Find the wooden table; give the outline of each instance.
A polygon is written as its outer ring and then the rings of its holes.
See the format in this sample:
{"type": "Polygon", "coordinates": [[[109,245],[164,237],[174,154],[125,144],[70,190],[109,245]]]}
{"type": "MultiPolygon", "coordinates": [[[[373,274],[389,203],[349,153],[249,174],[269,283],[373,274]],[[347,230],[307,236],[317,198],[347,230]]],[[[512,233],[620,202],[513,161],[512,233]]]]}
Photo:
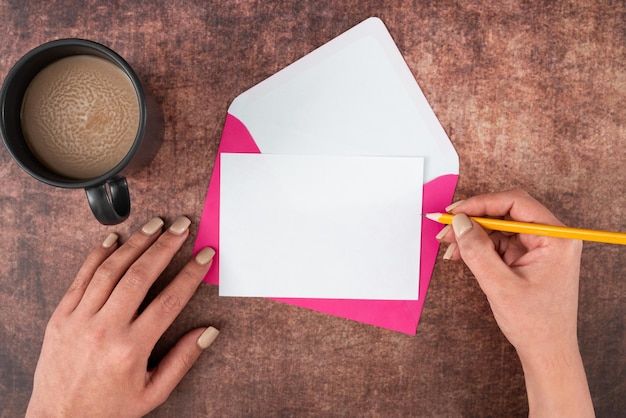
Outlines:
{"type": "MultiPolygon", "coordinates": [[[[162,106],[166,124],[164,143],[153,164],[129,178],[134,211],[125,223],[111,228],[99,225],[91,215],[83,192],[51,188],[36,181],[19,169],[2,146],[0,153],[1,258],[0,269],[0,403],[3,417],[20,416],[26,409],[45,324],[89,250],[113,230],[125,238],[155,214],[171,221],[182,213],[193,219],[192,236],[156,287],[162,287],[190,256],[227,109],[237,95],[371,15],[382,17],[461,158],[461,175],[455,198],[515,187],[526,188],[568,225],[626,231],[626,6],[621,2],[575,0],[570,2],[414,1],[187,1],[119,2],[63,0],[51,5],[34,0],[0,1],[0,74],[3,78],[16,60],[36,45],[60,37],[83,37],[109,45],[129,61],[162,106]]],[[[216,287],[204,284],[154,352],[157,358],[191,327],[213,324],[223,333],[154,416],[525,416],[528,412],[523,377],[517,355],[498,330],[486,300],[468,269],[460,263],[438,260],[416,337],[409,336],[264,299],[219,298],[216,287]]],[[[626,247],[587,243],[584,249],[580,289],[579,340],[598,417],[618,416],[626,411],[626,247]]]]}

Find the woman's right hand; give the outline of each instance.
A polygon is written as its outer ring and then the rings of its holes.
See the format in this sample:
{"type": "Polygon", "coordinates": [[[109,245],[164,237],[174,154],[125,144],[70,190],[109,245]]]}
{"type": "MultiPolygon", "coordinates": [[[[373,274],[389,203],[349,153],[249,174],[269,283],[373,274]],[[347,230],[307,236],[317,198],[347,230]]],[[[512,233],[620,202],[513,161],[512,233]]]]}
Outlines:
{"type": "Polygon", "coordinates": [[[563,225],[551,212],[523,190],[512,191],[479,195],[451,205],[447,210],[455,215],[451,229],[447,227],[438,235],[439,239],[450,243],[445,259],[462,259],[473,273],[486,296],[499,327],[517,351],[524,369],[531,415],[570,416],[594,416],[593,408],[578,346],[577,331],[578,288],[582,243],[578,241],[530,235],[514,234],[485,230],[468,217],[473,216],[487,216],[526,222],[563,225]]]}

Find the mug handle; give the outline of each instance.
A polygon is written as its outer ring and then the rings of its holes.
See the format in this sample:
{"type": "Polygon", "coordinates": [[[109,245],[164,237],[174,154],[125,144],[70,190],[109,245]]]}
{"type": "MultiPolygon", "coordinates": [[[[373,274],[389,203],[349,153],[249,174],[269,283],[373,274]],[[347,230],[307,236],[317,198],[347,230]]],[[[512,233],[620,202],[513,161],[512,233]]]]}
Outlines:
{"type": "Polygon", "coordinates": [[[116,177],[98,185],[91,187],[85,189],[89,205],[94,215],[99,222],[104,225],[113,225],[118,224],[127,219],[130,213],[130,198],[128,185],[125,177],[116,177]]]}

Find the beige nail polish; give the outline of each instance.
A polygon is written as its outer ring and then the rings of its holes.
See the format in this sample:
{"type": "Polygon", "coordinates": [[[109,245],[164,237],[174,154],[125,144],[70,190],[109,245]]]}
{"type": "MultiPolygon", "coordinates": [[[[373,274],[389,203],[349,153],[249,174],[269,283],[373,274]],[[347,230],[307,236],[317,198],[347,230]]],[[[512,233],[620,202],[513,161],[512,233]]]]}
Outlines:
{"type": "Polygon", "coordinates": [[[455,243],[451,243],[446,250],[443,256],[443,259],[446,260],[450,260],[454,254],[457,248],[457,244],[455,243]]]}
{"type": "Polygon", "coordinates": [[[445,237],[447,235],[451,228],[451,225],[447,225],[436,235],[436,239],[441,242],[445,237]]]}
{"type": "Polygon", "coordinates": [[[210,262],[211,262],[215,254],[215,250],[209,247],[207,247],[198,252],[195,257],[196,262],[201,265],[206,265],[210,262]]]}
{"type": "Polygon", "coordinates": [[[142,227],[141,232],[147,235],[152,235],[156,233],[158,231],[160,231],[164,224],[164,223],[162,219],[158,217],[154,217],[147,223],[142,227]]]}
{"type": "Polygon", "coordinates": [[[449,213],[450,212],[464,202],[464,200],[460,200],[458,201],[453,203],[445,208],[445,211],[449,213]]]}
{"type": "Polygon", "coordinates": [[[454,216],[452,220],[452,226],[456,235],[457,239],[459,239],[473,228],[472,222],[468,216],[462,213],[454,216]]]}
{"type": "Polygon", "coordinates": [[[204,331],[200,336],[196,342],[198,347],[203,350],[209,347],[215,340],[219,334],[219,330],[213,327],[207,327],[204,331]]]}
{"type": "Polygon", "coordinates": [[[182,235],[189,227],[191,223],[191,222],[187,217],[183,216],[182,216],[177,219],[174,222],[170,227],[169,230],[172,234],[177,235],[182,235]]]}
{"type": "Polygon", "coordinates": [[[117,234],[113,233],[110,233],[102,243],[102,247],[107,249],[112,247],[117,242],[119,238],[117,234]]]}

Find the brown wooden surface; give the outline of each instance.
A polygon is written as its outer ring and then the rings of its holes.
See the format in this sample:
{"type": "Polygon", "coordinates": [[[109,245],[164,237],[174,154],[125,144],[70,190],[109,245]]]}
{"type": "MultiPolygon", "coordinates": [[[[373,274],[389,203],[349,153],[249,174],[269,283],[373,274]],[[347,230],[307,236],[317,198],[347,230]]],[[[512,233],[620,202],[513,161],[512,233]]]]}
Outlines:
{"type": "MultiPolygon", "coordinates": [[[[17,167],[3,147],[0,151],[1,209],[0,270],[0,407],[3,417],[20,416],[25,410],[45,324],[88,251],[113,230],[125,237],[156,214],[170,221],[182,213],[193,219],[195,236],[228,104],[239,94],[369,16],[381,16],[460,156],[461,175],[455,198],[513,187],[527,188],[568,225],[626,231],[626,7],[622,1],[396,1],[197,1],[177,0],[142,2],[0,0],[0,75],[2,79],[17,59],[40,43],[60,37],[83,37],[107,44],[128,60],[162,105],[166,123],[164,144],[152,165],[129,178],[134,209],[128,221],[116,227],[103,227],[92,218],[83,192],[51,188],[35,181],[17,167]]],[[[528,413],[522,373],[514,350],[500,334],[478,285],[463,264],[438,261],[415,338],[264,299],[219,298],[215,286],[202,285],[193,300],[156,348],[156,358],[191,327],[212,324],[223,333],[154,416],[522,416],[528,413]]],[[[626,247],[586,243],[583,258],[580,297],[579,340],[598,417],[615,417],[626,412],[626,247]]],[[[193,236],[158,283],[170,280],[192,251],[193,236]]]]}

